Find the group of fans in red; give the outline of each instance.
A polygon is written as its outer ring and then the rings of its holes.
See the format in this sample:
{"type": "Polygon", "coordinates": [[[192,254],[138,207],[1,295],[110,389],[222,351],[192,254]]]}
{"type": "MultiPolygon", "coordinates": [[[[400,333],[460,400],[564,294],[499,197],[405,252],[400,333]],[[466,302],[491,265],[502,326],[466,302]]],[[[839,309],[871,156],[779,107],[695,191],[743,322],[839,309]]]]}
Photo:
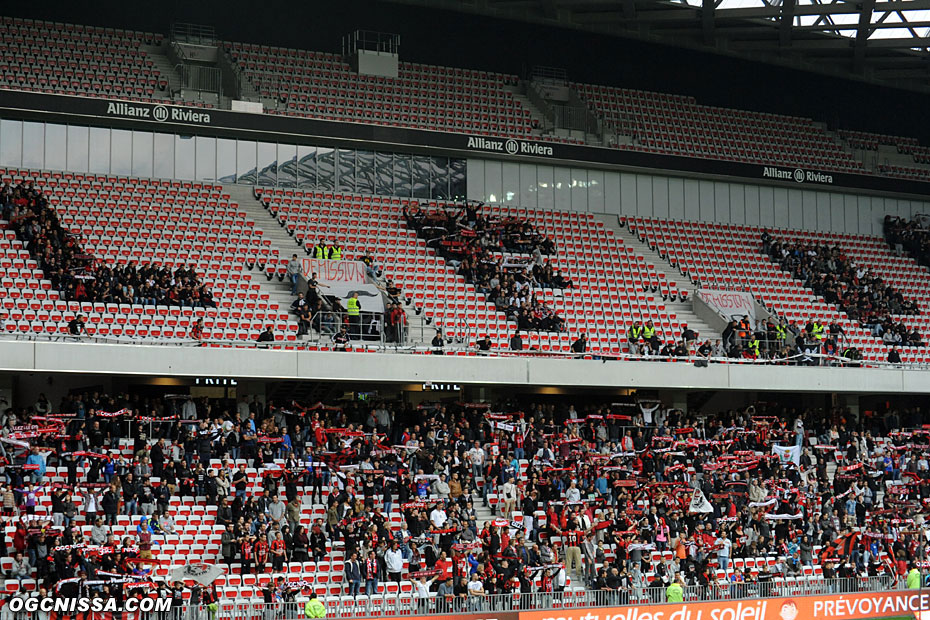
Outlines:
{"type": "MultiPolygon", "coordinates": [[[[330,563],[333,578],[348,595],[383,593],[387,584],[412,580],[418,601],[434,595],[441,609],[474,609],[493,594],[556,595],[570,585],[603,592],[616,604],[646,598],[663,601],[669,585],[682,585],[693,598],[712,597],[716,588],[744,582],[762,589],[794,575],[849,579],[844,587],[859,589],[882,577],[886,588],[926,562],[925,516],[930,508],[930,436],[919,408],[877,412],[809,409],[765,403],[717,413],[685,412],[644,397],[575,406],[571,398],[544,404],[521,401],[412,404],[373,400],[307,405],[243,399],[239,402],[72,394],[59,404],[6,410],[2,422],[4,525],[16,527],[0,551],[14,562],[7,579],[36,579],[47,592],[126,592],[155,580],[153,568],[167,559],[157,546],[175,536],[172,497],[197,496],[215,507],[215,521],[224,527],[217,562],[234,574],[280,572],[286,562],[330,563]],[[117,514],[132,515],[135,533],[117,541],[110,530],[117,514]],[[67,483],[48,482],[48,466],[67,467],[67,483]],[[116,449],[121,438],[134,441],[131,459],[116,449]],[[305,517],[314,503],[319,508],[308,528],[305,517]]],[[[290,574],[265,589],[267,601],[288,600],[314,583],[290,574]]],[[[197,603],[215,602],[216,588],[196,588],[197,603]]],[[[184,601],[183,586],[168,582],[184,601]]]]}

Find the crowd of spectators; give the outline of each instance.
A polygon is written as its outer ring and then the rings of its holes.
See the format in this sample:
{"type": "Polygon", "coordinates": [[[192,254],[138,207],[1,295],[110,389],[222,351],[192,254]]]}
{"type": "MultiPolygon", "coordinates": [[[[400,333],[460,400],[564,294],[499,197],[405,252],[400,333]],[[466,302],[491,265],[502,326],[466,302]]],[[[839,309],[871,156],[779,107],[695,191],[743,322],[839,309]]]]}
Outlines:
{"type": "Polygon", "coordinates": [[[535,288],[570,288],[574,285],[546,257],[556,253],[551,239],[540,233],[527,221],[512,217],[508,218],[481,214],[481,204],[467,202],[460,210],[440,209],[405,208],[404,214],[408,227],[412,229],[452,265],[465,280],[470,283],[503,313],[516,322],[521,331],[565,331],[564,320],[555,312],[539,299],[535,288]],[[514,254],[530,255],[517,258],[514,254]]]}
{"type": "Polygon", "coordinates": [[[875,336],[884,338],[886,332],[890,332],[888,341],[894,344],[911,345],[922,345],[922,339],[919,333],[906,327],[902,322],[895,319],[893,315],[915,315],[921,312],[916,303],[888,284],[879,276],[847,257],[840,248],[778,240],[765,233],[762,238],[762,251],[785,270],[828,303],[835,305],[851,319],[872,330],[875,336]]]}
{"type": "Polygon", "coordinates": [[[144,576],[153,543],[174,531],[171,498],[203,495],[223,527],[220,562],[240,565],[242,573],[280,571],[286,561],[322,560],[339,544],[345,553],[343,584],[348,594],[373,591],[384,581],[416,580],[418,590],[438,592],[440,604],[471,608],[476,597],[507,592],[557,593],[569,582],[623,596],[647,586],[708,585],[724,580],[757,583],[819,566],[825,577],[901,576],[927,556],[924,518],[930,491],[930,431],[898,431],[925,422],[920,408],[854,418],[844,409],[821,410],[763,404],[714,414],[685,413],[650,398],[581,406],[522,402],[425,404],[373,401],[281,406],[243,397],[238,402],[91,394],[67,396],[54,411],[43,397],[32,407],[6,410],[1,421],[3,524],[17,527],[9,549],[3,540],[2,556],[13,558],[12,579],[36,573],[42,587],[52,589],[63,579],[107,580],[112,573],[144,576]],[[116,541],[109,530],[117,514],[133,515],[136,534],[116,541]],[[300,516],[304,500],[325,505],[325,515],[304,529],[300,516]],[[733,558],[772,558],[771,566],[757,570],[732,570],[733,558]],[[68,467],[68,484],[48,484],[44,475],[49,465],[68,467]],[[481,524],[476,507],[482,501],[499,515],[481,524]],[[259,468],[261,488],[250,491],[247,468],[259,468]],[[131,460],[115,449],[123,438],[134,441],[131,460]],[[51,494],[51,515],[36,509],[43,494],[51,494]],[[93,524],[89,538],[76,525],[93,524]],[[21,427],[33,429],[24,443],[21,427]]]}
{"type": "Polygon", "coordinates": [[[883,231],[886,240],[893,251],[905,251],[921,265],[930,267],[930,220],[926,215],[918,216],[910,220],[890,215],[886,215],[883,222],[883,231]]]}
{"type": "Polygon", "coordinates": [[[80,235],[67,230],[61,223],[58,214],[43,191],[30,181],[14,186],[6,183],[0,190],[0,218],[6,221],[64,301],[72,301],[129,304],[215,307],[212,293],[207,285],[200,282],[194,269],[180,266],[175,269],[151,264],[137,265],[133,262],[123,266],[110,266],[82,249],[80,235]]]}

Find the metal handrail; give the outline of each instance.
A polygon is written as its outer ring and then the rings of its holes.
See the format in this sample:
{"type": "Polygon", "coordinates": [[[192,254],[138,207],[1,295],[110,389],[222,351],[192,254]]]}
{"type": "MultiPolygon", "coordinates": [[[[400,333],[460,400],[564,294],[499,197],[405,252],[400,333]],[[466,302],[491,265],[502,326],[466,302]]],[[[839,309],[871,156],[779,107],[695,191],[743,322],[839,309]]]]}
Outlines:
{"type": "MultiPolygon", "coordinates": [[[[506,358],[585,359],[605,362],[642,361],[690,364],[701,363],[753,366],[785,366],[806,365],[810,368],[827,367],[834,362],[838,365],[858,368],[921,371],[930,369],[930,364],[913,362],[892,363],[850,359],[822,354],[798,354],[789,358],[772,360],[762,359],[693,356],[675,357],[652,355],[617,354],[527,350],[515,351],[500,349],[479,352],[469,344],[466,350],[485,357],[506,358]],[[828,361],[816,365],[802,364],[800,360],[806,357],[828,361]]],[[[53,334],[39,334],[27,332],[10,332],[0,335],[0,341],[59,342],[146,346],[222,346],[244,348],[259,346],[266,349],[298,350],[319,347],[322,340],[310,341],[295,341],[287,340],[264,343],[256,343],[255,339],[172,338],[140,336],[102,336],[91,333],[87,335],[53,334]]],[[[365,350],[369,352],[415,354],[429,353],[435,351],[433,347],[426,345],[387,343],[368,341],[353,341],[352,350],[365,350]]],[[[450,352],[459,352],[463,350],[449,348],[450,352]]]]}
{"type": "MultiPolygon", "coordinates": [[[[441,597],[433,592],[427,600],[421,600],[416,596],[412,581],[383,584],[387,593],[370,596],[364,594],[350,595],[347,583],[337,587],[343,594],[317,595],[327,609],[327,617],[373,618],[396,615],[471,614],[478,612],[512,612],[572,608],[611,607],[630,605],[662,605],[668,603],[666,587],[632,587],[610,590],[587,590],[575,587],[549,592],[539,592],[441,597]]],[[[716,583],[706,586],[688,586],[683,588],[684,603],[743,600],[779,597],[821,596],[869,592],[889,592],[903,589],[903,585],[892,577],[848,578],[828,580],[811,577],[800,577],[749,583],[716,583]]],[[[303,618],[305,597],[301,593],[300,600],[272,603],[257,602],[253,599],[220,597],[215,617],[232,620],[266,620],[284,618],[303,618]]],[[[184,618],[207,618],[205,606],[187,606],[181,609],[184,618]]],[[[320,585],[321,589],[332,592],[333,586],[320,585]]]]}
{"type": "Polygon", "coordinates": [[[400,45],[400,35],[398,34],[375,31],[363,30],[356,30],[343,37],[342,41],[343,55],[346,56],[361,51],[367,51],[381,53],[398,54],[400,45]]]}
{"type": "Polygon", "coordinates": [[[204,92],[208,92],[222,94],[222,73],[220,69],[215,67],[208,67],[192,64],[179,63],[174,67],[181,79],[182,88],[204,92]]]}
{"type": "Polygon", "coordinates": [[[181,22],[174,22],[171,27],[171,33],[172,39],[185,43],[212,46],[216,44],[217,40],[215,30],[213,26],[181,22]]]}

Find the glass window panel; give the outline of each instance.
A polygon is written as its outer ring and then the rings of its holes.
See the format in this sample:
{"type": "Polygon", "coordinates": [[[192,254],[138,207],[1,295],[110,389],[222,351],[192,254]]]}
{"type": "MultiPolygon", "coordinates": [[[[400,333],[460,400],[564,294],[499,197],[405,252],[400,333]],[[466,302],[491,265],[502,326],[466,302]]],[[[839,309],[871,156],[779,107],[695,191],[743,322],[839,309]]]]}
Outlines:
{"type": "Polygon", "coordinates": [[[134,131],[133,139],[132,174],[138,176],[153,177],[153,149],[154,135],[149,132],[134,131]]]}
{"type": "Polygon", "coordinates": [[[114,174],[127,175],[132,174],[132,131],[126,130],[113,129],[111,132],[111,172],[114,174]]]}
{"type": "Polygon", "coordinates": [[[22,161],[22,121],[0,120],[0,165],[9,166],[20,166],[22,161]]]}
{"type": "Polygon", "coordinates": [[[375,166],[376,184],[375,193],[382,195],[393,195],[394,189],[394,175],[393,173],[394,157],[392,153],[383,153],[379,152],[375,154],[375,166]]]}
{"type": "Polygon", "coordinates": [[[538,203],[536,192],[537,182],[537,164],[526,164],[520,163],[519,170],[520,194],[518,204],[523,207],[535,208],[538,203]]]}
{"type": "Polygon", "coordinates": [[[278,185],[295,187],[297,183],[297,174],[296,145],[279,144],[277,148],[278,174],[278,185]]]}
{"type": "Polygon", "coordinates": [[[88,168],[89,128],[78,126],[69,126],[67,129],[67,169],[76,172],[87,172],[88,168]]]}
{"type": "Polygon", "coordinates": [[[298,162],[298,186],[305,188],[314,188],[317,182],[316,161],[316,148],[309,146],[298,146],[297,152],[298,162]]]}
{"type": "Polygon", "coordinates": [[[356,192],[355,174],[356,166],[354,150],[338,149],[337,152],[338,170],[337,185],[338,191],[356,192]]]}
{"type": "Polygon", "coordinates": [[[407,197],[411,196],[411,156],[406,154],[394,154],[394,193],[396,196],[407,197]]]}
{"type": "Polygon", "coordinates": [[[253,184],[257,183],[256,152],[256,143],[253,141],[238,141],[236,154],[237,160],[236,171],[238,183],[253,184]]]}
{"type": "Polygon", "coordinates": [[[257,150],[257,158],[258,180],[258,185],[275,185],[277,181],[276,144],[259,142],[257,150]]]}
{"type": "Polygon", "coordinates": [[[106,128],[96,128],[92,127],[89,131],[89,160],[88,171],[94,173],[109,173],[111,153],[110,144],[110,129],[106,128]]]}
{"type": "Polygon", "coordinates": [[[195,141],[193,136],[183,136],[177,135],[175,138],[175,178],[183,180],[195,180],[195,141]]]}
{"type": "Polygon", "coordinates": [[[196,179],[202,181],[216,181],[216,138],[198,136],[196,139],[196,179]]]}
{"type": "Polygon", "coordinates": [[[322,147],[317,147],[317,188],[321,190],[335,190],[335,150],[330,148],[322,147]]]}
{"type": "Polygon", "coordinates": [[[588,175],[587,170],[579,169],[571,169],[571,209],[574,211],[588,211],[588,175]]]}
{"type": "Polygon", "coordinates": [[[45,144],[44,135],[45,123],[23,122],[23,159],[22,166],[28,168],[42,168],[44,164],[44,148],[45,144]]]}
{"type": "Polygon", "coordinates": [[[44,167],[53,170],[65,170],[67,167],[67,127],[64,125],[48,123],[45,128],[45,160],[44,167]]]}
{"type": "Polygon", "coordinates": [[[419,198],[429,198],[430,194],[430,157],[416,155],[412,157],[412,196],[419,198]]]}
{"type": "Polygon", "coordinates": [[[502,162],[502,196],[500,200],[505,203],[512,204],[519,204],[520,196],[520,175],[519,164],[514,162],[502,162]]]}
{"type": "Polygon", "coordinates": [[[450,159],[450,197],[457,199],[465,199],[467,192],[466,159],[450,159]]]}
{"type": "Polygon", "coordinates": [[[154,134],[154,157],[153,176],[159,178],[175,178],[175,136],[167,134],[154,134]]]}
{"type": "Polygon", "coordinates": [[[216,172],[217,180],[222,183],[236,183],[236,141],[231,139],[217,139],[216,172]]]}
{"type": "Polygon", "coordinates": [[[374,152],[368,151],[357,151],[356,156],[356,191],[360,193],[369,194],[375,194],[374,152]]]}
{"type": "Polygon", "coordinates": [[[430,197],[437,199],[445,199],[449,197],[449,160],[445,157],[430,157],[430,197]]]}

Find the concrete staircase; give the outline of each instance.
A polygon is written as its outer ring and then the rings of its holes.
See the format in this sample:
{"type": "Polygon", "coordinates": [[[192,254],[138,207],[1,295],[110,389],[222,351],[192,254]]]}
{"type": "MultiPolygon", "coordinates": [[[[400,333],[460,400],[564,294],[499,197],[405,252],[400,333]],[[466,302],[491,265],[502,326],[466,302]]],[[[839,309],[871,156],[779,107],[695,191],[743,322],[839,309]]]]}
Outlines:
{"type": "MultiPolygon", "coordinates": [[[[668,300],[664,302],[669,311],[675,314],[680,321],[687,324],[689,328],[697,332],[700,341],[707,340],[714,341],[722,338],[720,333],[695,314],[692,301],[696,290],[695,286],[666,260],[644,243],[625,226],[620,226],[616,215],[594,215],[600,221],[627,245],[644,258],[647,264],[651,264],[657,272],[665,275],[667,281],[680,291],[686,291],[688,296],[686,301],[678,300],[674,301],[668,300]]],[[[679,333],[669,336],[680,337],[679,333]]]]}
{"type": "Polygon", "coordinates": [[[174,94],[180,92],[182,86],[180,77],[174,66],[165,54],[163,46],[144,45],[140,47],[145,54],[147,58],[153,62],[154,67],[168,83],[167,90],[163,92],[156,89],[156,93],[166,99],[175,100],[174,94]]]}
{"type": "MultiPolygon", "coordinates": [[[[254,197],[252,186],[231,184],[223,185],[223,191],[229,194],[232,201],[237,203],[251,220],[255,222],[255,227],[263,232],[263,238],[271,240],[272,246],[272,260],[276,261],[282,258],[289,258],[292,254],[297,253],[299,257],[303,257],[303,252],[296,242],[263,206],[254,197]]],[[[254,265],[250,273],[253,283],[260,283],[262,292],[268,294],[270,300],[277,303],[281,310],[287,310],[294,299],[290,294],[290,284],[286,282],[280,282],[276,277],[269,281],[262,266],[254,265]]]]}
{"type": "Polygon", "coordinates": [[[515,101],[526,109],[530,111],[530,116],[537,128],[533,130],[534,134],[542,136],[548,123],[542,111],[534,104],[530,100],[524,93],[522,82],[520,84],[505,87],[512,95],[515,101]]]}
{"type": "MultiPolygon", "coordinates": [[[[306,251],[264,207],[261,202],[255,199],[252,186],[248,185],[229,184],[223,186],[224,192],[229,194],[232,200],[237,203],[254,223],[256,228],[262,231],[264,238],[271,240],[273,260],[288,259],[295,253],[301,258],[307,257],[306,251]]],[[[294,298],[290,294],[290,283],[279,281],[277,277],[268,280],[262,267],[255,265],[250,273],[252,281],[260,284],[262,292],[267,293],[271,301],[277,302],[281,309],[288,309],[294,298]]],[[[408,345],[417,346],[429,344],[434,334],[435,325],[425,325],[425,314],[417,315],[414,306],[405,306],[408,328],[408,345]]],[[[315,342],[320,336],[315,332],[301,338],[315,342]]],[[[387,281],[381,280],[380,285],[384,285],[387,281]]],[[[448,348],[455,348],[454,344],[448,348]]]]}

